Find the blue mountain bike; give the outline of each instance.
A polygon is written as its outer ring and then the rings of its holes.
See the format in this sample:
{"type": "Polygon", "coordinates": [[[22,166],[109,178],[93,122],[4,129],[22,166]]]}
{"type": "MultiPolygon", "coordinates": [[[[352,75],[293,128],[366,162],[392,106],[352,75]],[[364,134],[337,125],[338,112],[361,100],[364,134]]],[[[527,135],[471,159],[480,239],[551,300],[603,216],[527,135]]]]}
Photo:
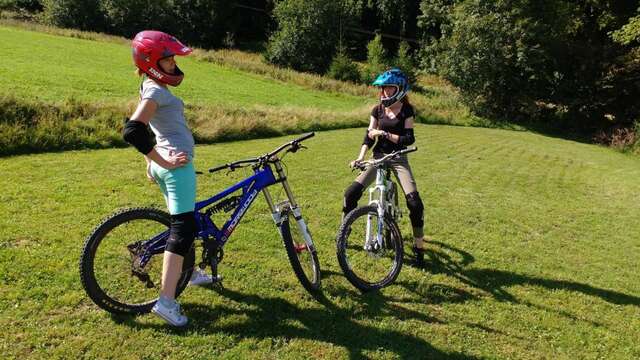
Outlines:
{"type": "MultiPolygon", "coordinates": [[[[210,268],[215,282],[219,283],[223,279],[218,274],[218,267],[224,256],[223,247],[240,221],[259,193],[263,193],[285,246],[289,260],[296,276],[307,291],[314,293],[320,289],[320,267],[313,241],[290,187],[279,154],[283,151],[295,153],[304,147],[301,142],[315,135],[310,133],[280,146],[273,151],[259,157],[241,160],[210,169],[210,173],[226,169],[233,170],[248,166],[252,167],[254,174],[214,196],[195,205],[195,214],[198,227],[197,238],[203,241],[201,261],[197,264],[201,269],[210,268]],[[287,197],[283,202],[275,203],[267,188],[278,183],[282,184],[287,197]],[[223,212],[232,214],[221,228],[215,225],[212,216],[223,212]]],[[[170,214],[155,208],[128,208],[117,212],[98,225],[86,239],[80,260],[80,273],[83,286],[90,298],[100,307],[109,312],[119,314],[139,314],[149,312],[155,303],[160,289],[163,255],[169,234],[170,214]]],[[[176,297],[186,288],[195,265],[195,243],[185,257],[182,272],[176,291],[176,297]]]]}

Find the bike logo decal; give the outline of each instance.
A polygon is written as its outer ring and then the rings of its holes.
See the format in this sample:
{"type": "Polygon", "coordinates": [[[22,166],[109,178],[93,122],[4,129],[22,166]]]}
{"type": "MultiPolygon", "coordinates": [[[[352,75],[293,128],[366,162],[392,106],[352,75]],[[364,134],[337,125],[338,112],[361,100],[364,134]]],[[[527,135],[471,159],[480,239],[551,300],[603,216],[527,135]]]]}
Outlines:
{"type": "Polygon", "coordinates": [[[153,68],[151,67],[148,69],[150,73],[151,73],[159,79],[162,79],[163,77],[163,75],[153,68]]]}
{"type": "Polygon", "coordinates": [[[240,219],[244,214],[247,210],[253,200],[256,196],[258,192],[257,190],[253,190],[249,195],[243,205],[240,209],[238,213],[229,224],[227,228],[224,233],[225,237],[229,237],[231,233],[234,229],[238,223],[240,219]]]}

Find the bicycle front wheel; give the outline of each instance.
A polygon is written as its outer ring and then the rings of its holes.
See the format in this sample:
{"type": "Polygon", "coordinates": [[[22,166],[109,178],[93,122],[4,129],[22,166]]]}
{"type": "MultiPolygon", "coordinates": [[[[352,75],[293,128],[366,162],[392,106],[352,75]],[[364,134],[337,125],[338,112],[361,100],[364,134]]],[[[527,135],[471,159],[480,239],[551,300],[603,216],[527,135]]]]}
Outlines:
{"type": "Polygon", "coordinates": [[[316,292],[320,289],[321,281],[320,266],[315,248],[308,246],[297,222],[292,213],[285,211],[282,224],[279,226],[280,230],[290,263],[296,276],[305,289],[312,294],[316,292]]]}
{"type": "MultiPolygon", "coordinates": [[[[101,308],[113,314],[139,314],[149,312],[155,303],[160,292],[164,248],[154,251],[143,246],[151,239],[169,235],[170,217],[168,213],[152,208],[133,208],[117,212],[97,226],[86,240],[80,260],[80,275],[82,284],[89,297],[101,308]],[[143,259],[150,255],[148,262],[143,259]]],[[[182,271],[176,290],[176,298],[187,285],[193,270],[195,255],[193,246],[184,259],[182,271]]]]}
{"type": "Polygon", "coordinates": [[[402,238],[396,222],[392,218],[379,219],[376,206],[370,205],[363,207],[358,207],[346,215],[338,231],[337,238],[337,255],[340,266],[348,280],[358,289],[365,292],[382,288],[393,282],[397,277],[402,267],[403,251],[402,238]],[[379,225],[382,225],[383,240],[381,247],[376,241],[379,225]]]}

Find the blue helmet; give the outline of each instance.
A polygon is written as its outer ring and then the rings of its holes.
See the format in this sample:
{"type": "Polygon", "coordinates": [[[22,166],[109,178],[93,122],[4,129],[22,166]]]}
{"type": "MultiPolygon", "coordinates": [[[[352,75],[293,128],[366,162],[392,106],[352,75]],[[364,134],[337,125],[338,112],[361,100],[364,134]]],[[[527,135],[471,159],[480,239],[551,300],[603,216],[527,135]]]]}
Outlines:
{"type": "Polygon", "coordinates": [[[381,94],[381,102],[383,106],[388,107],[403,99],[410,89],[410,85],[406,76],[399,68],[392,68],[379,75],[371,85],[380,87],[385,86],[394,86],[397,90],[393,95],[388,98],[381,94]]]}

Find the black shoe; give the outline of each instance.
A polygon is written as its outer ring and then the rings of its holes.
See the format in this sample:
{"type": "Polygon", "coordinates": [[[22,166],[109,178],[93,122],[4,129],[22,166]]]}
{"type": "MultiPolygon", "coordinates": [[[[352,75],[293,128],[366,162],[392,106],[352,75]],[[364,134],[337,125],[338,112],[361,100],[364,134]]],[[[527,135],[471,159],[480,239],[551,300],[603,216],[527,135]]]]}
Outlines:
{"type": "Polygon", "coordinates": [[[416,262],[416,266],[421,268],[424,267],[424,255],[425,249],[423,248],[418,248],[415,246],[413,246],[412,249],[415,256],[416,262]]]}

